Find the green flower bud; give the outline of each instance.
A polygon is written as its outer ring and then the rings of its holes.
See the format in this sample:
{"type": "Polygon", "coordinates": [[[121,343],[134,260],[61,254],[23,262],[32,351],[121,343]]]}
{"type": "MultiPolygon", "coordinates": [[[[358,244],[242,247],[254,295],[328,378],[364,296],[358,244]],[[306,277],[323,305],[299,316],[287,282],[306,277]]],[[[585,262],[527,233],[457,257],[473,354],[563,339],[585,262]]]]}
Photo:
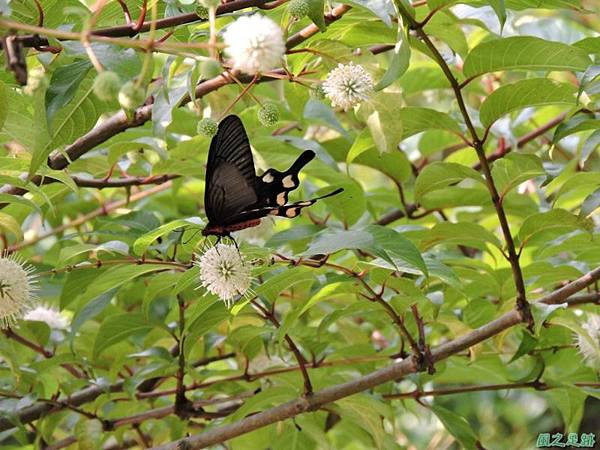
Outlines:
{"type": "Polygon", "coordinates": [[[198,17],[203,20],[208,20],[209,18],[209,12],[208,8],[203,5],[199,0],[196,5],[195,11],[198,17]]]}
{"type": "Polygon", "coordinates": [[[278,109],[276,105],[272,103],[265,103],[258,112],[258,118],[262,125],[267,126],[272,126],[278,123],[279,117],[279,113],[278,109]]]}
{"type": "Polygon", "coordinates": [[[145,89],[141,87],[137,87],[133,81],[129,81],[123,85],[118,94],[118,99],[120,104],[123,109],[128,110],[133,110],[143,104],[146,98],[146,94],[145,89]]]}
{"type": "Polygon", "coordinates": [[[204,118],[198,122],[197,126],[197,130],[198,134],[203,135],[208,137],[212,137],[216,135],[218,130],[218,125],[216,121],[210,118],[204,118]]]}
{"type": "Polygon", "coordinates": [[[207,79],[213,78],[219,75],[224,71],[221,65],[217,60],[211,59],[207,59],[201,63],[200,67],[200,71],[202,79],[206,80],[207,79]]]}
{"type": "Polygon", "coordinates": [[[306,16],[309,12],[310,8],[309,4],[307,0],[291,0],[288,5],[288,11],[291,16],[297,19],[300,19],[306,16]]]}
{"type": "Polygon", "coordinates": [[[104,71],[97,74],[93,84],[93,92],[100,100],[109,101],[116,99],[118,95],[122,85],[119,75],[111,71],[104,71]]]}

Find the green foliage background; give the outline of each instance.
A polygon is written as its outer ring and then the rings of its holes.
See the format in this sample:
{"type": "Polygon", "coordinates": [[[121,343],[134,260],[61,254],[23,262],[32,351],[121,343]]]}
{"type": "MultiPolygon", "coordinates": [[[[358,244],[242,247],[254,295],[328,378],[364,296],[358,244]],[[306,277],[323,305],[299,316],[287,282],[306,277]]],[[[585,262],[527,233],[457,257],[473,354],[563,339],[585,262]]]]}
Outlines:
{"type": "MultiPolygon", "coordinates": [[[[298,80],[265,78],[251,90],[259,100],[277,104],[281,121],[270,129],[259,125],[255,100],[245,95],[233,108],[248,129],[258,169],[287,168],[304,148],[314,149],[318,157],[303,170],[302,186],[292,197],[299,200],[343,186],[345,193],[316,204],[296,220],[276,219],[238,235],[242,253],[253,261],[257,301],[274,311],[279,327],[259,316],[249,301],[240,301],[231,309],[199,287],[198,269],[190,264],[201,243],[205,165],[210,139],[196,134],[196,124],[203,115],[218,119],[242,90],[235,82],[201,79],[201,64],[209,53],[191,44],[208,42],[209,23],[199,21],[156,30],[157,39],[172,31],[166,42],[182,46],[157,48],[144,75],[150,100],[127,118],[115,101],[101,102],[91,91],[96,72],[82,44],[50,32],[81,32],[90,24],[90,6],[76,1],[41,0],[49,45],[62,48],[58,54],[25,48],[30,83],[22,88],[7,67],[0,72],[0,225],[3,246],[24,256],[39,274],[39,299],[70,317],[70,329],[56,332],[42,322],[21,321],[0,339],[1,448],[130,448],[145,448],[221,427],[303,395],[303,378],[285,336],[289,336],[302,352],[315,391],[356,379],[408,356],[411,350],[389,313],[402,318],[411,336],[419,336],[411,305],[417,306],[430,347],[460,337],[513,309],[517,292],[500,223],[474,146],[484,151],[513,236],[528,300],[533,301],[600,266],[597,212],[600,202],[598,2],[566,0],[422,1],[349,1],[350,9],[310,0],[311,16],[289,25],[289,36],[315,23],[320,27],[286,56],[286,66],[298,80]],[[308,86],[339,64],[352,61],[365,67],[378,83],[373,97],[353,112],[336,111],[308,86]],[[205,410],[193,418],[172,409],[180,364],[184,368],[187,397],[205,410]],[[70,398],[93,385],[98,394],[75,406],[70,398]],[[22,412],[46,404],[43,415],[27,420],[22,412]],[[107,181],[119,179],[129,186],[112,188],[107,181]],[[433,53],[422,34],[442,53],[433,53]]],[[[590,283],[588,300],[572,308],[535,305],[533,334],[520,324],[435,364],[435,374],[415,373],[289,419],[245,433],[213,448],[273,449],[533,448],[538,432],[593,432],[598,430],[598,371],[586,364],[572,341],[584,321],[598,310],[597,285],[590,283]],[[403,392],[513,383],[517,389],[391,399],[387,396],[403,392]]],[[[98,61],[126,81],[141,75],[147,56],[133,37],[92,43],[98,61]]],[[[26,36],[39,21],[35,1],[0,1],[0,28],[26,36]]],[[[124,25],[120,3],[110,0],[95,19],[94,29],[124,25]]],[[[157,19],[194,13],[195,2],[169,0],[156,2],[157,19]]],[[[261,4],[245,2],[246,9],[217,16],[217,30],[261,4]]],[[[290,21],[283,1],[262,12],[283,25],[290,21]]],[[[143,2],[126,0],[135,21],[143,2]]]]}

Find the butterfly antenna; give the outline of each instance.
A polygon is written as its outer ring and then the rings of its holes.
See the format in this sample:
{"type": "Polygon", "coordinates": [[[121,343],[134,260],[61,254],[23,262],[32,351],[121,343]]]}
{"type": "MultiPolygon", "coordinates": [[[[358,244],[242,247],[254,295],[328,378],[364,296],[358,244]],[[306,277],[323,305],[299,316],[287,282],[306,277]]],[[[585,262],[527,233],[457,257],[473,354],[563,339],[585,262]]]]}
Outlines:
{"type": "MultiPolygon", "coordinates": [[[[199,227],[196,231],[187,241],[183,242],[184,245],[188,244],[189,242],[195,238],[195,237],[201,230],[199,227]]],[[[183,233],[182,236],[183,238],[183,233]]]]}

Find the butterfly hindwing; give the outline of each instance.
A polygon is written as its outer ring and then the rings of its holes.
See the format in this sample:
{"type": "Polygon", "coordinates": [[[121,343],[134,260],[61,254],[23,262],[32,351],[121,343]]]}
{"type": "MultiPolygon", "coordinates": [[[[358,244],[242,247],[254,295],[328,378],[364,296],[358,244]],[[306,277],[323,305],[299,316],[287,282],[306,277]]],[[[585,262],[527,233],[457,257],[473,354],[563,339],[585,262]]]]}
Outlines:
{"type": "Polygon", "coordinates": [[[226,225],[248,222],[265,217],[269,215],[291,218],[294,218],[301,214],[302,209],[312,205],[320,200],[337,194],[343,191],[343,187],[325,195],[311,199],[292,203],[281,206],[269,206],[261,207],[244,211],[237,215],[230,223],[226,223],[226,225]]]}
{"type": "Polygon", "coordinates": [[[305,150],[297,159],[287,171],[283,172],[271,168],[266,171],[258,178],[256,183],[259,200],[256,206],[265,206],[272,207],[285,205],[288,200],[288,194],[299,186],[300,181],[298,175],[301,169],[315,157],[315,153],[311,150],[305,150]]]}
{"type": "Polygon", "coordinates": [[[248,138],[241,121],[237,116],[232,115],[225,118],[219,125],[218,131],[210,146],[206,173],[205,208],[208,219],[213,223],[221,223],[258,202],[258,194],[256,190],[256,177],[253,159],[248,138]]]}

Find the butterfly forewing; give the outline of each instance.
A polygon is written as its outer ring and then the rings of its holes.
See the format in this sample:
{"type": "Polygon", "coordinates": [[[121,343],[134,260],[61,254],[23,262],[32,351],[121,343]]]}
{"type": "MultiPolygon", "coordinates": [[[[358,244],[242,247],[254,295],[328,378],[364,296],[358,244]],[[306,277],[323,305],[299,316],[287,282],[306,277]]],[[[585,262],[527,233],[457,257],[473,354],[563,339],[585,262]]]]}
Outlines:
{"type": "Polygon", "coordinates": [[[256,203],[258,199],[255,185],[256,177],[253,159],[248,138],[241,121],[238,117],[232,115],[224,119],[219,125],[217,134],[212,140],[208,156],[205,197],[205,208],[207,216],[210,222],[220,224],[256,203]]]}

